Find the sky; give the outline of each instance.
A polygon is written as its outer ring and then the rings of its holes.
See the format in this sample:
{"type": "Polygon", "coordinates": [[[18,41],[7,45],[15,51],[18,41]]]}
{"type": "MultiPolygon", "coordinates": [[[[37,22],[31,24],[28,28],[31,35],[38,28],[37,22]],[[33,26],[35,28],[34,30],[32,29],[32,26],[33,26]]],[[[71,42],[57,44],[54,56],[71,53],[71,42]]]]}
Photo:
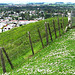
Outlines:
{"type": "Polygon", "coordinates": [[[64,3],[68,2],[72,2],[75,3],[75,0],[0,0],[0,3],[16,3],[14,4],[22,3],[27,4],[25,3],[34,2],[47,2],[51,3],[58,2],[66,2],[64,3]]]}

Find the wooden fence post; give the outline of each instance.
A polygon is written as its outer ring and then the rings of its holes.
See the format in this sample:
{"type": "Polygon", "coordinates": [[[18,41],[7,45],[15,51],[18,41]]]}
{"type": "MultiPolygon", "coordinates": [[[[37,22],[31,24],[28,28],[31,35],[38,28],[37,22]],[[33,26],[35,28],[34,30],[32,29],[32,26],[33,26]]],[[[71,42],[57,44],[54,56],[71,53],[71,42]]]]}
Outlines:
{"type": "Polygon", "coordinates": [[[57,38],[56,31],[55,25],[55,21],[53,20],[54,31],[55,33],[55,38],[57,38]]]}
{"type": "Polygon", "coordinates": [[[30,46],[31,44],[32,53],[34,56],[34,52],[31,39],[30,32],[28,32],[29,36],[30,46]]]}
{"type": "Polygon", "coordinates": [[[47,46],[49,43],[48,36],[47,27],[47,23],[45,21],[45,26],[46,38],[47,46]]]}
{"type": "Polygon", "coordinates": [[[48,22],[48,27],[51,40],[52,41],[53,41],[51,31],[49,24],[48,22]]]}
{"type": "Polygon", "coordinates": [[[64,30],[64,20],[62,16],[62,20],[63,32],[64,30]]]}
{"type": "Polygon", "coordinates": [[[42,45],[43,49],[44,47],[44,45],[42,39],[39,28],[38,31],[39,35],[42,45]]]}
{"type": "Polygon", "coordinates": [[[4,53],[5,53],[5,54],[10,65],[13,70],[13,66],[9,58],[7,53],[6,52],[4,48],[2,48],[4,53]]]}
{"type": "Polygon", "coordinates": [[[61,24],[61,30],[63,27],[61,22],[61,24]]]}
{"type": "Polygon", "coordinates": [[[70,22],[70,20],[66,26],[65,31],[66,33],[69,27],[70,22]]]}
{"type": "Polygon", "coordinates": [[[60,31],[59,19],[58,17],[58,24],[59,36],[61,36],[60,31]]]}
{"type": "Polygon", "coordinates": [[[2,51],[2,48],[0,46],[0,52],[1,58],[1,62],[3,70],[3,74],[4,73],[6,72],[5,63],[2,51]]]}
{"type": "Polygon", "coordinates": [[[61,24],[61,28],[63,31],[64,34],[64,31],[62,23],[61,24]]]}

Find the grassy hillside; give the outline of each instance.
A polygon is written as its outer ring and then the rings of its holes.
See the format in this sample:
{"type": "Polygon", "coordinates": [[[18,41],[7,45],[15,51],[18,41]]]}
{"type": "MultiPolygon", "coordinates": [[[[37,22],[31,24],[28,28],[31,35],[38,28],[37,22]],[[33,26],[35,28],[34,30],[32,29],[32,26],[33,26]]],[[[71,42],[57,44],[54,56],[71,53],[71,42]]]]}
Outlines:
{"type": "MultiPolygon", "coordinates": [[[[56,28],[58,28],[57,19],[58,18],[50,18],[48,19],[34,23],[29,24],[24,26],[18,27],[20,28],[15,28],[9,31],[5,32],[4,31],[1,35],[0,33],[0,47],[4,47],[10,58],[14,66],[14,69],[21,67],[23,63],[27,62],[29,54],[30,55],[32,55],[30,44],[29,43],[28,32],[29,30],[31,34],[31,38],[33,43],[33,47],[36,54],[40,49],[41,51],[42,47],[39,36],[37,30],[39,27],[42,36],[44,45],[46,46],[45,28],[44,24],[45,22],[49,22],[51,27],[51,31],[53,31],[53,27],[52,20],[54,19],[56,23],[54,24],[56,24],[56,28]]],[[[7,72],[8,72],[12,70],[10,67],[10,66],[7,61],[5,57],[6,65],[7,72]]],[[[68,22],[67,23],[67,19],[68,18],[64,17],[64,28],[66,26],[68,22]]],[[[61,24],[62,22],[62,18],[59,18],[60,22],[61,24]]],[[[55,39],[54,32],[52,34],[53,36],[54,41],[55,39]]],[[[2,73],[2,67],[0,67],[0,73],[2,73]]],[[[51,43],[50,38],[49,39],[49,43],[51,43]]],[[[57,34],[59,37],[58,31],[57,34]]]]}
{"type": "Polygon", "coordinates": [[[74,52],[75,48],[75,29],[72,29],[70,30],[66,33],[64,34],[66,35],[62,36],[61,37],[56,39],[52,44],[47,46],[47,47],[43,49],[38,53],[34,55],[35,56],[29,59],[28,60],[22,67],[17,69],[18,70],[14,70],[8,73],[5,74],[8,75],[74,75],[75,73],[75,50],[74,52]]]}

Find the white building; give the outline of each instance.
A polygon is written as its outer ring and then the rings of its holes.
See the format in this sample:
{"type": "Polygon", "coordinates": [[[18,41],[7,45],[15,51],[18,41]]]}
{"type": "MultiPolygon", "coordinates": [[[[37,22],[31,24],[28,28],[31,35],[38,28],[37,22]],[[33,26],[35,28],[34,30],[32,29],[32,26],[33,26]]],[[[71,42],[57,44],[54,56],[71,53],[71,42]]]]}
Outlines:
{"type": "Polygon", "coordinates": [[[3,28],[3,32],[7,31],[15,27],[15,24],[11,24],[3,28]]]}
{"type": "Polygon", "coordinates": [[[4,23],[0,23],[0,33],[2,33],[2,28],[7,25],[4,23]]]}
{"type": "Polygon", "coordinates": [[[28,20],[26,24],[37,22],[37,20],[30,20],[29,22],[28,20]]]}
{"type": "Polygon", "coordinates": [[[31,21],[25,20],[20,20],[17,25],[17,27],[24,25],[31,23],[37,22],[37,20],[29,20],[31,21]]]}
{"type": "Polygon", "coordinates": [[[29,20],[31,21],[25,20],[19,20],[21,21],[15,20],[11,20],[13,21],[9,21],[9,25],[8,25],[5,23],[0,23],[0,33],[2,33],[2,29],[3,27],[3,32],[7,31],[13,28],[17,27],[31,23],[37,22],[39,20],[29,20]],[[12,23],[14,24],[11,24],[12,23]]]}

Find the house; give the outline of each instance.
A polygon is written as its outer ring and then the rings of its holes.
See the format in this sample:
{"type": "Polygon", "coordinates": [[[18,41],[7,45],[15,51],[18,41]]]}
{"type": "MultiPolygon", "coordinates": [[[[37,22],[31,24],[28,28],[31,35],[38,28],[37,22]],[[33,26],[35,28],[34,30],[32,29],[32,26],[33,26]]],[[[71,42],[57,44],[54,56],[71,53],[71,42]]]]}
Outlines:
{"type": "Polygon", "coordinates": [[[2,33],[2,29],[0,29],[0,33],[2,33]]]}
{"type": "Polygon", "coordinates": [[[15,24],[9,24],[11,25],[7,25],[7,26],[3,28],[3,32],[7,31],[15,27],[15,24]]]}
{"type": "Polygon", "coordinates": [[[16,20],[11,20],[10,23],[18,24],[17,23],[19,22],[16,20]]]}
{"type": "Polygon", "coordinates": [[[32,20],[28,21],[25,21],[25,25],[26,24],[37,22],[37,20],[32,20]]]}
{"type": "Polygon", "coordinates": [[[36,21],[42,20],[46,19],[43,17],[38,17],[40,18],[35,18],[36,21]]]}
{"type": "Polygon", "coordinates": [[[24,25],[31,23],[37,22],[37,20],[29,20],[31,21],[25,20],[20,20],[17,25],[17,27],[24,25]]]}
{"type": "Polygon", "coordinates": [[[4,23],[0,23],[0,33],[2,33],[2,28],[7,25],[4,23]]]}
{"type": "Polygon", "coordinates": [[[24,25],[26,25],[26,22],[29,20],[21,20],[19,21],[18,22],[17,27],[24,25]]]}

